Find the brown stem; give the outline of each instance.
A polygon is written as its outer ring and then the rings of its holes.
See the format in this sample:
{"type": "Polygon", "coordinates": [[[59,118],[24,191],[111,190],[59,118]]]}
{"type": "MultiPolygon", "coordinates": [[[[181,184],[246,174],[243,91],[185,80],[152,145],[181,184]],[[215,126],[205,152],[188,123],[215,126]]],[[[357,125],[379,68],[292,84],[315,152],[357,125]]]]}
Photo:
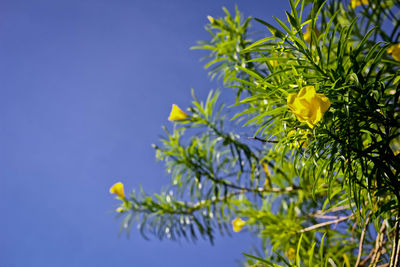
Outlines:
{"type": "Polygon", "coordinates": [[[357,260],[355,266],[356,267],[358,267],[360,264],[363,248],[363,244],[365,237],[366,231],[368,230],[368,226],[370,221],[370,214],[369,214],[364,226],[364,227],[361,234],[359,246],[359,250],[357,260]]]}
{"type": "MultiPolygon", "coordinates": [[[[400,249],[399,244],[400,243],[399,236],[399,218],[400,212],[399,210],[396,218],[395,233],[395,234],[393,242],[392,253],[390,261],[390,267],[397,267],[398,265],[400,249]]],[[[400,201],[397,202],[400,203],[400,201]]],[[[399,197],[398,198],[399,200],[399,197]]]]}
{"type": "Polygon", "coordinates": [[[400,247],[399,242],[400,244],[399,235],[399,215],[397,216],[396,233],[396,237],[395,237],[397,241],[396,246],[396,250],[394,259],[394,263],[393,265],[394,267],[399,266],[400,249],[400,247]]]}
{"type": "Polygon", "coordinates": [[[387,222],[385,221],[383,221],[383,223],[378,234],[377,235],[375,244],[376,244],[375,248],[373,251],[373,255],[371,261],[370,266],[375,267],[377,264],[382,253],[382,247],[384,243],[384,233],[386,228],[387,222]]]}
{"type": "Polygon", "coordinates": [[[352,217],[354,216],[352,215],[348,215],[350,216],[342,217],[341,217],[335,220],[322,223],[311,226],[303,229],[298,232],[301,233],[302,233],[317,229],[328,225],[335,224],[336,224],[343,221],[347,220],[352,217]]]}

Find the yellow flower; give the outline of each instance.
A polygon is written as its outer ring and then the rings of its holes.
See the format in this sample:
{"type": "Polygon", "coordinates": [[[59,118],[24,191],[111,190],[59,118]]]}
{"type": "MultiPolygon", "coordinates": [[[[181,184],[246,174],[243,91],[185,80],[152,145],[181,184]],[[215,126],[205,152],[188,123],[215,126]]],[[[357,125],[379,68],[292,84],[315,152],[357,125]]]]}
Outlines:
{"type": "Polygon", "coordinates": [[[355,8],[358,6],[363,5],[367,5],[369,4],[368,0],[351,0],[351,4],[350,2],[352,8],[354,9],[355,8]]]}
{"type": "Polygon", "coordinates": [[[325,112],[329,109],[330,105],[330,101],[325,95],[316,93],[314,86],[304,86],[298,94],[288,94],[287,100],[288,106],[292,113],[294,113],[300,122],[306,122],[309,127],[312,128],[322,119],[325,112]]]}
{"type": "Polygon", "coordinates": [[[285,253],[288,259],[290,260],[294,260],[296,256],[296,250],[293,248],[289,248],[289,250],[285,253]]]}
{"type": "Polygon", "coordinates": [[[189,115],[182,111],[177,105],[173,104],[172,107],[172,109],[169,116],[168,120],[173,121],[177,120],[181,120],[185,119],[189,117],[189,115]]]}
{"type": "MultiPolygon", "coordinates": [[[[311,34],[310,25],[308,25],[307,24],[306,31],[304,34],[304,40],[308,43],[312,42],[311,41],[311,34]]],[[[318,29],[316,28],[314,28],[314,32],[317,37],[319,37],[320,33],[318,29]]]]}
{"type": "Polygon", "coordinates": [[[388,48],[387,52],[388,54],[392,54],[392,56],[396,61],[400,61],[400,43],[397,43],[393,45],[388,48]]]}
{"type": "Polygon", "coordinates": [[[245,221],[240,218],[235,218],[232,222],[233,230],[234,232],[238,232],[242,230],[242,229],[246,223],[245,221]]]}
{"type": "Polygon", "coordinates": [[[215,21],[215,19],[211,16],[207,16],[207,18],[212,25],[215,21]]]}
{"type": "Polygon", "coordinates": [[[116,183],[109,189],[111,190],[109,190],[111,194],[115,194],[119,196],[120,198],[125,199],[125,196],[123,184],[120,182],[116,183]]]}

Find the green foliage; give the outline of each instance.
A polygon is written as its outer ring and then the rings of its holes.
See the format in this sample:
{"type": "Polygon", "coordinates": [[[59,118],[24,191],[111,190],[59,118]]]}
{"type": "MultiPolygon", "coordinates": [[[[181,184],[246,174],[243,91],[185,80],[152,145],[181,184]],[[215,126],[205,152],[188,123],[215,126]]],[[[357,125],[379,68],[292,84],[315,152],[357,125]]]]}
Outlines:
{"type": "Polygon", "coordinates": [[[209,17],[210,24],[205,27],[210,34],[210,40],[199,42],[195,49],[209,50],[207,66],[212,78],[221,77],[226,87],[235,88],[236,100],[227,108],[218,101],[221,91],[211,92],[204,103],[193,96],[192,106],[188,109],[189,119],[174,122],[173,129],[164,128],[165,135],[155,147],[157,159],[164,162],[171,177],[171,186],[162,193],[153,195],[132,192],[126,200],[130,203],[121,227],[128,232],[133,224],[137,223],[143,236],[152,234],[161,239],[185,238],[195,240],[202,237],[212,242],[216,233],[231,234],[230,222],[235,218],[243,218],[247,229],[257,234],[264,244],[258,254],[246,253],[246,266],[373,266],[379,264],[397,266],[400,255],[399,235],[400,183],[400,117],[399,62],[386,50],[398,41],[400,24],[399,13],[400,2],[392,0],[383,1],[375,0],[364,1],[354,8],[345,1],[313,1],[290,0],[291,10],[285,13],[286,21],[275,17],[275,21],[267,22],[258,18],[243,18],[236,7],[234,17],[224,8],[225,16],[220,18],[209,17]],[[308,105],[302,100],[295,104],[301,115],[288,107],[288,97],[300,98],[299,93],[306,86],[314,87],[318,95],[330,99],[330,107],[326,112],[319,109],[314,97],[308,105]],[[249,32],[251,20],[266,27],[266,35],[251,41],[249,32]],[[320,118],[314,127],[300,119],[319,113],[320,118]],[[239,111],[229,120],[232,107],[239,111]]]}

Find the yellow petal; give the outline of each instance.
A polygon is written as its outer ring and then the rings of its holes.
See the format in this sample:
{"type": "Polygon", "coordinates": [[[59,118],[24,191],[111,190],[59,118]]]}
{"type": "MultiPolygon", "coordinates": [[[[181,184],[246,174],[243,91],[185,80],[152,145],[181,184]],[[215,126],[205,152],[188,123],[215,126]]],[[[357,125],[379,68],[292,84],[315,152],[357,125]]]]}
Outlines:
{"type": "Polygon", "coordinates": [[[237,218],[233,220],[232,223],[233,230],[234,232],[238,232],[242,230],[242,229],[246,223],[245,221],[240,218],[237,218]]]}
{"type": "Polygon", "coordinates": [[[390,54],[393,52],[395,45],[391,45],[387,50],[387,53],[390,54]]]}
{"type": "Polygon", "coordinates": [[[357,7],[358,6],[363,5],[367,5],[369,4],[368,0],[351,0],[351,6],[353,9],[357,7]]]}
{"type": "Polygon", "coordinates": [[[318,107],[315,112],[315,116],[311,121],[310,119],[310,123],[314,125],[314,126],[322,119],[323,115],[323,114],[320,107],[318,107]]]}
{"type": "Polygon", "coordinates": [[[353,9],[359,5],[360,5],[360,1],[358,0],[351,0],[351,6],[353,9]]]}
{"type": "Polygon", "coordinates": [[[119,197],[123,199],[125,198],[124,187],[122,183],[120,182],[116,183],[109,189],[111,190],[109,190],[111,194],[115,194],[119,196],[119,197]]]}
{"type": "Polygon", "coordinates": [[[182,111],[177,105],[173,104],[172,107],[168,120],[173,121],[177,120],[181,120],[185,119],[189,117],[189,115],[182,111]]]}
{"type": "Polygon", "coordinates": [[[318,99],[319,99],[321,110],[323,113],[327,111],[329,108],[331,104],[330,101],[325,95],[321,94],[317,94],[318,99]]]}
{"type": "Polygon", "coordinates": [[[310,102],[312,99],[316,94],[315,87],[313,86],[306,86],[302,88],[298,94],[298,97],[307,101],[310,102]]]}
{"type": "Polygon", "coordinates": [[[294,112],[299,121],[303,122],[308,120],[312,118],[312,114],[311,103],[310,103],[303,99],[296,99],[295,104],[294,103],[295,108],[294,112]]]}
{"type": "Polygon", "coordinates": [[[400,43],[397,43],[389,47],[389,50],[388,48],[387,53],[392,54],[392,56],[396,61],[400,61],[400,43]]]}
{"type": "Polygon", "coordinates": [[[315,125],[310,121],[306,121],[307,125],[312,129],[313,129],[315,125]]]}
{"type": "Polygon", "coordinates": [[[297,94],[289,94],[287,98],[287,101],[289,108],[291,104],[292,106],[297,96],[297,94]]]}
{"type": "MultiPolygon", "coordinates": [[[[287,101],[289,109],[297,116],[297,115],[303,118],[304,114],[307,109],[308,104],[307,103],[307,102],[302,101],[302,98],[298,96],[301,94],[299,92],[299,95],[295,94],[289,94],[287,98],[287,101]]],[[[301,90],[301,93],[305,94],[307,92],[303,91],[303,93],[301,90]]]]}

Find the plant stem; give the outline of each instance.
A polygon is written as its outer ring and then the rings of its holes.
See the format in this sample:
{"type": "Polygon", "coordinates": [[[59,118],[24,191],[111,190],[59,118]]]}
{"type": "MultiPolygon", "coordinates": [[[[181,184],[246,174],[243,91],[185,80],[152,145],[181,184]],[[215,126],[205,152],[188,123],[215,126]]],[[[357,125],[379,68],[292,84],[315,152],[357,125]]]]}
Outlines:
{"type": "Polygon", "coordinates": [[[352,215],[348,215],[350,216],[342,217],[341,217],[335,220],[322,223],[311,226],[303,229],[298,232],[298,233],[302,233],[317,229],[328,225],[335,224],[349,219],[354,216],[352,215]]]}
{"type": "Polygon", "coordinates": [[[366,221],[363,229],[361,234],[359,246],[359,250],[357,260],[355,266],[356,267],[358,267],[360,264],[363,248],[363,243],[365,238],[365,234],[368,229],[368,227],[370,220],[370,215],[368,215],[368,217],[366,221]]]}

